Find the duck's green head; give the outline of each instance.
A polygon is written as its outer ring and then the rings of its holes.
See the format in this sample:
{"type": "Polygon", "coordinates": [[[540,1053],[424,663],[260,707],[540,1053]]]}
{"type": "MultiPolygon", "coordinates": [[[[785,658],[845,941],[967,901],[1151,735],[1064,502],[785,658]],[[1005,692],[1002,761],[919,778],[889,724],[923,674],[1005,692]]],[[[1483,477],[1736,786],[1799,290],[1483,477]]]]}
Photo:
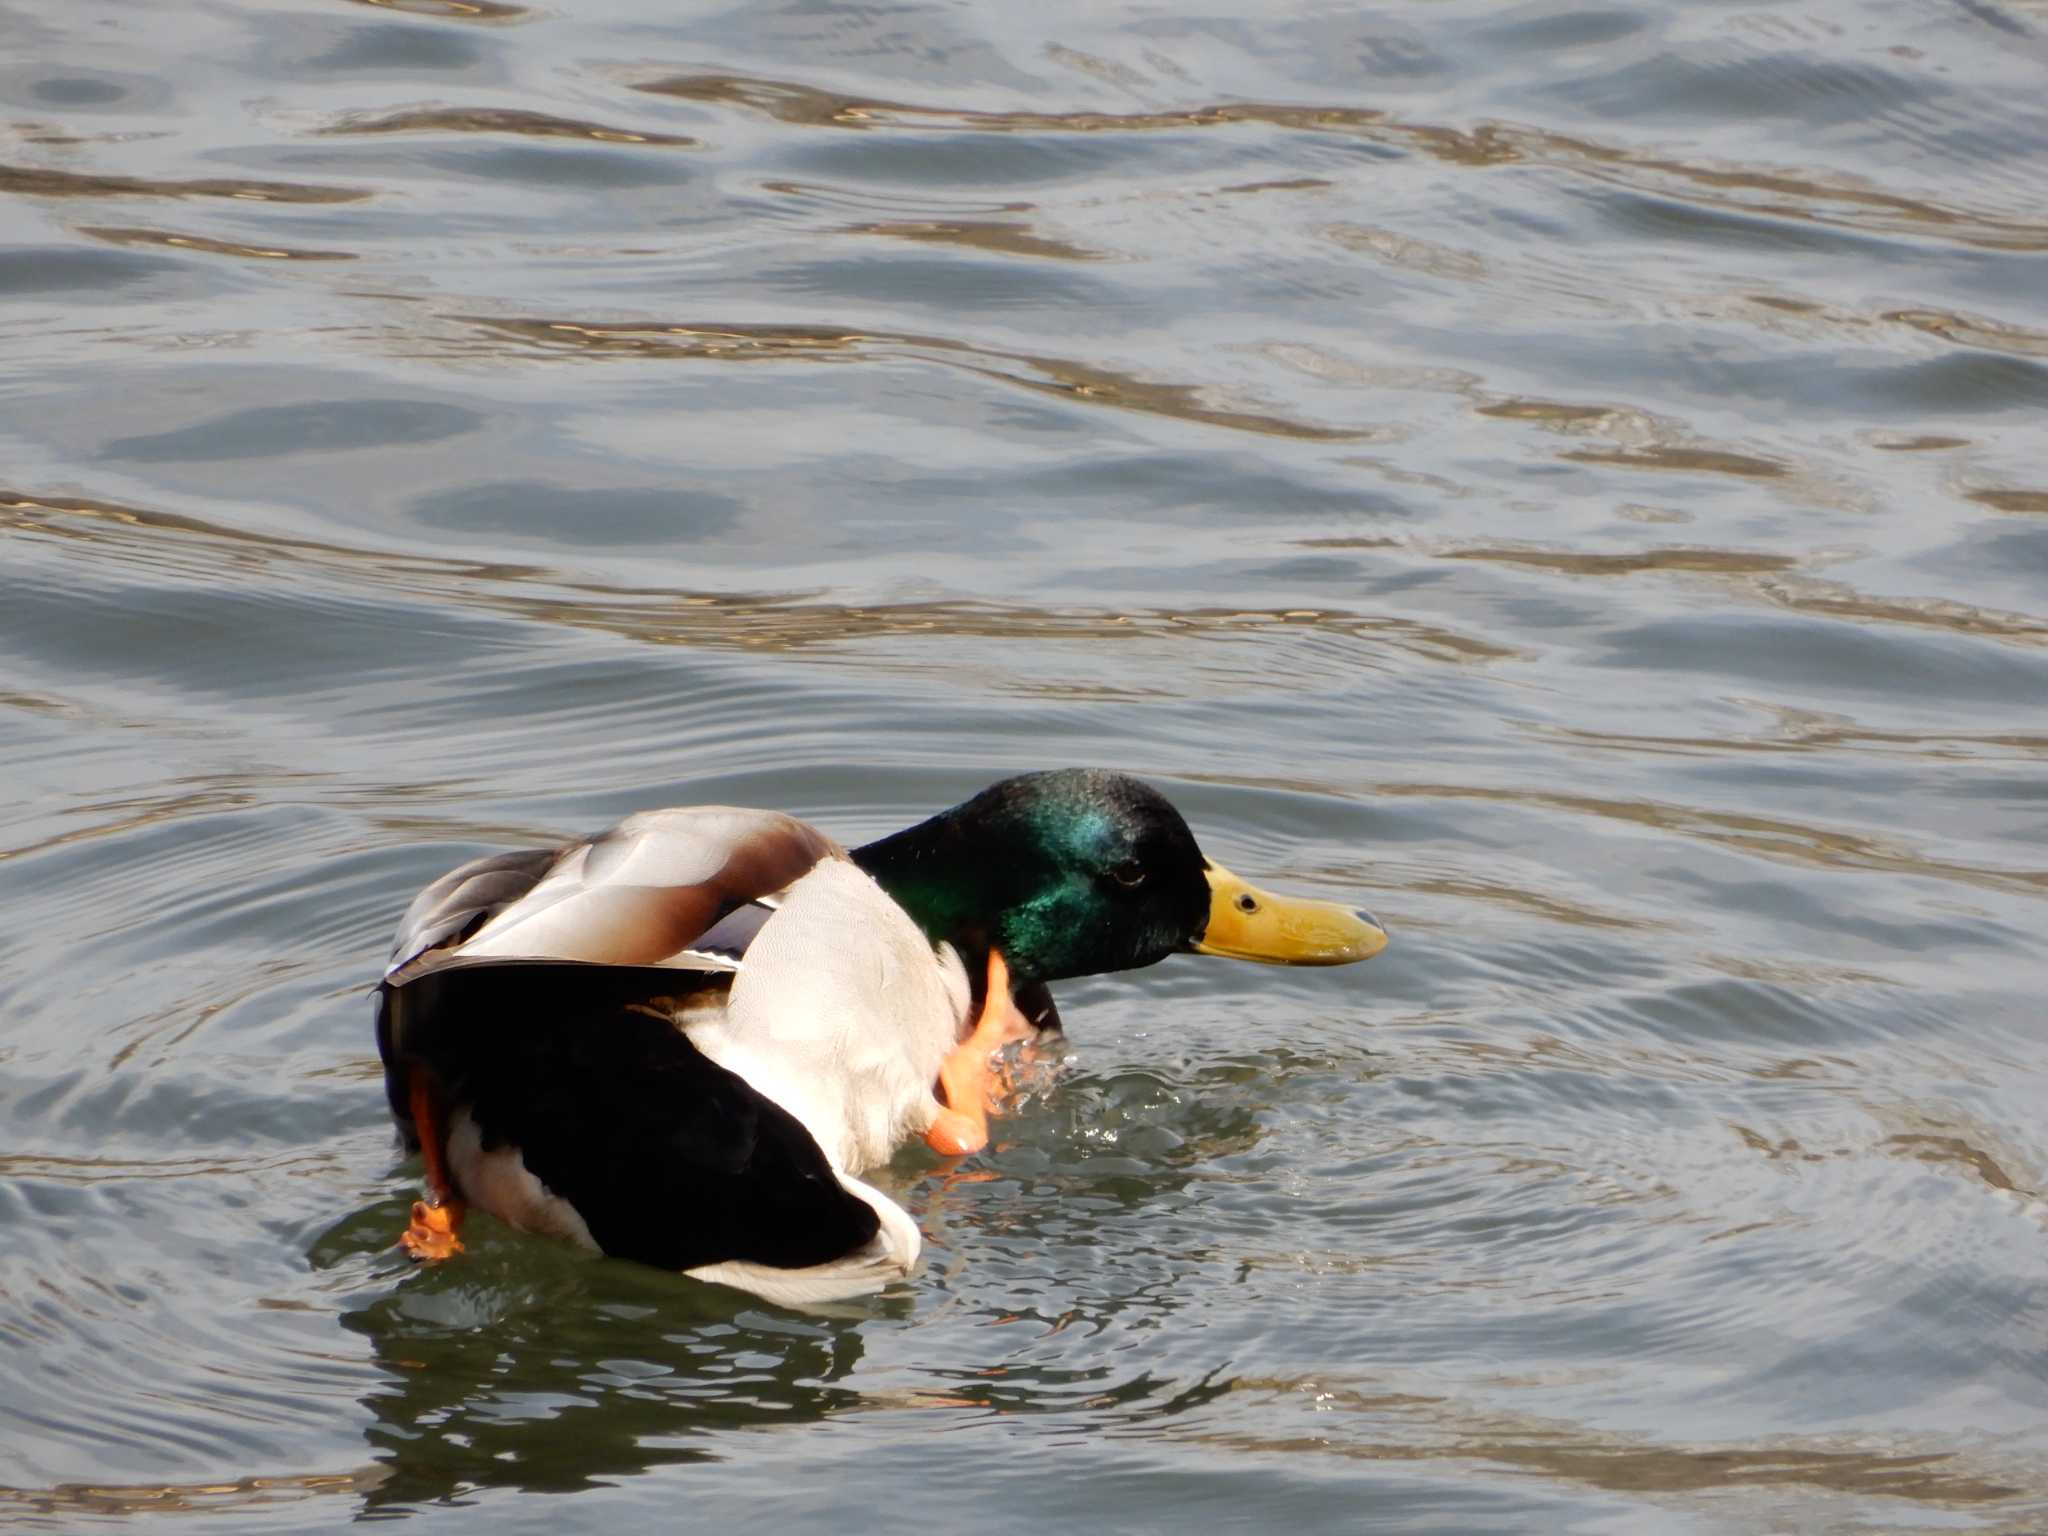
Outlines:
{"type": "Polygon", "coordinates": [[[1017,985],[1145,966],[1181,949],[1281,964],[1340,964],[1368,958],[1385,946],[1386,934],[1369,915],[1335,903],[1280,897],[1258,890],[1204,857],[1181,815],[1156,790],[1126,775],[1098,770],[1064,769],[1009,778],[924,823],[856,850],[853,856],[932,937],[954,943],[973,970],[991,945],[1002,952],[1017,985]]]}

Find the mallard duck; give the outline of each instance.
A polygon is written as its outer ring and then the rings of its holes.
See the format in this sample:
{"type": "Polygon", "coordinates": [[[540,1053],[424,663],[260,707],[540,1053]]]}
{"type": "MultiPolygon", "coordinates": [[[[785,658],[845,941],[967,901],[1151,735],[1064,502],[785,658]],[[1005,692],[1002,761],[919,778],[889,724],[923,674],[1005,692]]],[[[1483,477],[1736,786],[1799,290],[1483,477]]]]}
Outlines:
{"type": "Polygon", "coordinates": [[[391,1106],[407,1143],[424,1149],[430,1189],[403,1241],[419,1257],[449,1253],[462,1197],[517,1226],[768,1294],[792,1270],[786,1296],[875,1288],[915,1260],[915,1230],[902,1211],[856,1178],[919,1132],[941,1151],[974,1151],[986,1134],[978,1067],[1001,1038],[1060,1026],[1047,982],[1150,964],[1179,949],[1286,964],[1342,964],[1377,954],[1387,937],[1370,915],[1335,903],[1272,897],[1204,858],[1181,816],[1156,790],[1120,773],[1065,769],[1008,779],[920,824],[847,853],[817,829],[780,813],[711,806],[640,813],[586,842],[474,860],[432,884],[408,908],[378,998],[378,1034],[391,1106]],[[878,1077],[848,1067],[861,1052],[893,1065],[878,1077]]]}

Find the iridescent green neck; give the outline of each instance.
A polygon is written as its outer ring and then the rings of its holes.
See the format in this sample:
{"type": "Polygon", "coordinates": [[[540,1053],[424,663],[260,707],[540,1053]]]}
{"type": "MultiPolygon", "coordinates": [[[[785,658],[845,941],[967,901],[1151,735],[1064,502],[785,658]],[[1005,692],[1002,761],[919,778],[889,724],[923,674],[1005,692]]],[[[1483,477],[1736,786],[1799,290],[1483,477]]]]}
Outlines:
{"type": "Polygon", "coordinates": [[[934,940],[951,943],[976,973],[991,946],[1000,949],[1018,986],[1151,964],[1199,935],[1208,902],[1200,855],[1178,814],[1155,791],[1125,776],[1090,770],[1058,770],[1003,781],[962,804],[911,828],[855,850],[853,856],[934,940]]]}
{"type": "Polygon", "coordinates": [[[1018,986],[1077,973],[1056,910],[1083,903],[1087,894],[1041,858],[1033,838],[1018,836],[1015,828],[963,823],[958,808],[853,852],[853,857],[934,941],[951,943],[977,976],[991,946],[1001,949],[1018,986]]]}

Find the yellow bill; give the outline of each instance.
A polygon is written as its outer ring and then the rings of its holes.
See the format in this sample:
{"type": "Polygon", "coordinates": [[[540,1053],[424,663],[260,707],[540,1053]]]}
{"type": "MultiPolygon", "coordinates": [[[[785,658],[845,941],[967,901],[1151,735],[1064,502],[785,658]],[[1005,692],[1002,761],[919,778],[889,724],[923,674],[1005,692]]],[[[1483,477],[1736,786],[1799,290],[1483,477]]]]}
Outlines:
{"type": "Polygon", "coordinates": [[[1389,941],[1386,932],[1369,914],[1336,902],[1279,896],[1263,891],[1212,861],[1205,870],[1212,897],[1209,920],[1203,936],[1188,947],[1195,952],[1274,964],[1301,965],[1339,965],[1365,960],[1379,953],[1389,941]]]}

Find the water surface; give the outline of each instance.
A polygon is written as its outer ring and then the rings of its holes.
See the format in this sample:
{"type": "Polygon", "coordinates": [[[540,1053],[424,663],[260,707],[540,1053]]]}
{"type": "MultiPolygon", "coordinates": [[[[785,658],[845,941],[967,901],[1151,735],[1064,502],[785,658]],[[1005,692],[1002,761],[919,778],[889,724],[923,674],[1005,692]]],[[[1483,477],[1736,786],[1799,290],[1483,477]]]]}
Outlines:
{"type": "Polygon", "coordinates": [[[552,1532],[678,1520],[840,1530],[873,1514],[1024,1530],[2026,1531],[2048,1522],[2044,960],[2048,960],[2047,13],[2038,2],[1341,6],[528,5],[475,0],[0,5],[0,1127],[0,1519],[322,1531],[367,1514],[552,1532]],[[468,1257],[415,1272],[389,1249],[418,1181],[387,1128],[365,993],[411,891],[473,853],[582,833],[642,806],[718,799],[789,808],[854,841],[904,825],[1010,771],[1073,762],[1125,767],[1167,788],[1217,859],[1273,885],[1369,903],[1396,941],[1366,968],[1294,973],[1186,959],[1065,989],[1071,1072],[959,1169],[910,1153],[889,1176],[932,1240],[915,1285],[843,1313],[794,1314],[478,1225],[468,1257]]]}

